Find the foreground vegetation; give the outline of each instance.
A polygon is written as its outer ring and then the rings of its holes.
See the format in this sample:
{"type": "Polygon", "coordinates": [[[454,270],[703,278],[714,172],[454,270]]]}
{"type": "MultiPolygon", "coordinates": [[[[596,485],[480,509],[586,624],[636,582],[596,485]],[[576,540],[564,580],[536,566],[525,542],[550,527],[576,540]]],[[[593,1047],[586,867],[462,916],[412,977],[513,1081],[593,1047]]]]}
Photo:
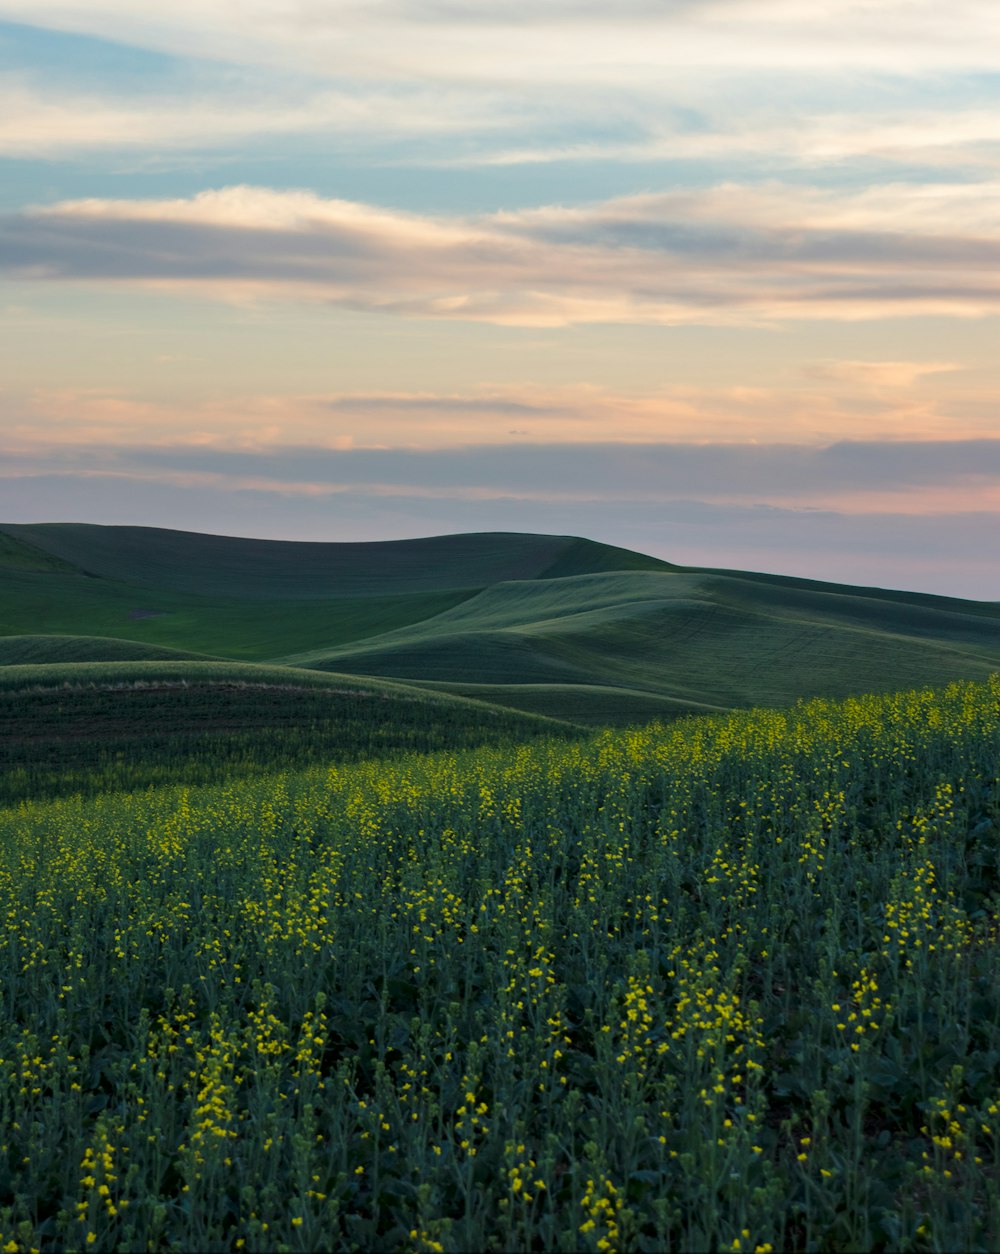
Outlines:
{"type": "Polygon", "coordinates": [[[6,1250],[624,1249],[993,1249],[1000,1243],[999,680],[982,684],[702,719],[636,731],[261,777],[232,787],[25,803],[0,815],[0,1128],[0,1244],[6,1250]]]}

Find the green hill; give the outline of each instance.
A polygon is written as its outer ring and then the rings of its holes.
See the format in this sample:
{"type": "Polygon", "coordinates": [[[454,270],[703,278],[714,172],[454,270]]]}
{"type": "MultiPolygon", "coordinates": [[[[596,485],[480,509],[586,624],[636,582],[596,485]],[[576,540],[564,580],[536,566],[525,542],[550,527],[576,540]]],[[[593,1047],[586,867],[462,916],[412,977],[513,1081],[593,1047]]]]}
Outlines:
{"type": "Polygon", "coordinates": [[[606,719],[609,690],[618,692],[624,718],[631,706],[660,713],[763,704],[783,705],[807,695],[842,695],[984,676],[1000,668],[1000,607],[936,598],[693,571],[662,574],[648,572],[570,577],[560,581],[498,585],[423,623],[362,642],[293,660],[306,666],[432,682],[452,692],[474,692],[482,698],[593,721],[606,719]],[[566,686],[573,686],[572,716],[563,703],[566,686]],[[537,688],[551,685],[551,702],[537,688]],[[592,707],[581,688],[592,688],[592,707]]]}
{"type": "Polygon", "coordinates": [[[151,661],[207,661],[206,655],[123,639],[104,637],[64,635],[14,635],[0,637],[0,667],[64,663],[151,661]]]}
{"type": "Polygon", "coordinates": [[[405,627],[446,611],[493,582],[620,568],[672,569],[656,559],[576,538],[507,534],[466,535],[370,544],[321,544],[238,539],[137,527],[105,527],[72,524],[16,525],[0,525],[0,635],[91,636],[128,640],[143,645],[256,662],[332,647],[405,627]]]}
{"type": "Polygon", "coordinates": [[[0,526],[0,641],[0,663],[184,658],[196,668],[195,655],[402,681],[421,688],[581,722],[631,722],[683,712],[790,703],[802,696],[881,691],[983,676],[1000,668],[1000,605],[751,573],[687,568],[576,537],[486,533],[391,542],[338,544],[250,540],[135,527],[46,524],[0,526]]]}
{"type": "Polygon", "coordinates": [[[301,767],[310,763],[331,764],[414,751],[423,752],[557,734],[575,734],[575,726],[458,696],[391,682],[287,668],[225,662],[168,660],[117,662],[83,661],[0,667],[0,805],[26,797],[69,792],[122,791],[169,783],[233,783],[246,776],[301,767]]]}
{"type": "Polygon", "coordinates": [[[58,568],[139,588],[217,598],[302,600],[393,595],[479,588],[502,581],[543,578],[614,569],[671,569],[667,562],[578,538],[514,533],[478,533],[388,542],[323,543],[245,539],[150,528],[67,524],[3,525],[0,531],[24,553],[34,550],[42,561],[58,563],[58,568]]]}

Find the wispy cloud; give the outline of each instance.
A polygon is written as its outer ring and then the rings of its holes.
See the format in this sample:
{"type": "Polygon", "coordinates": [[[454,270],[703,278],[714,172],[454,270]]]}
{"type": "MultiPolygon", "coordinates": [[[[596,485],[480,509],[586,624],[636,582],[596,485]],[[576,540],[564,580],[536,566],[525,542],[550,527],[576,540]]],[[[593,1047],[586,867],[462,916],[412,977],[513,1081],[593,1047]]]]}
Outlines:
{"type": "Polygon", "coordinates": [[[827,372],[822,388],[807,380],[803,386],[744,387],[673,385],[629,393],[585,384],[556,386],[525,383],[464,391],[358,391],[333,394],[248,394],[235,390],[225,397],[166,399],[101,388],[39,388],[28,394],[0,394],[8,446],[32,449],[91,442],[99,448],[142,446],[154,442],[225,446],[263,453],[287,445],[425,450],[484,445],[606,443],[611,432],[620,445],[737,443],[754,440],[765,446],[790,443],[816,449],[846,438],[902,442],[980,438],[996,432],[994,402],[989,393],[975,408],[964,392],[964,417],[954,416],[955,402],[924,385],[905,387],[904,375],[920,379],[919,364],[895,362],[827,362],[817,368],[827,372]],[[876,382],[888,373],[894,379],[890,388],[876,382]]]}
{"type": "Polygon", "coordinates": [[[206,81],[167,93],[131,95],[71,89],[19,75],[0,75],[0,157],[78,158],[86,152],[143,150],[159,153],[182,150],[209,151],[282,135],[323,136],[353,148],[420,137],[424,141],[466,133],[484,137],[524,122],[524,111],[508,106],[500,112],[488,93],[474,94],[424,86],[316,88],[293,92],[281,83],[257,85],[242,80],[221,85],[206,81]]]}
{"type": "Polygon", "coordinates": [[[477,143],[443,152],[425,147],[410,155],[396,154],[393,161],[402,166],[449,168],[501,167],[584,163],[691,164],[712,166],[724,161],[748,170],[763,161],[770,170],[802,169],[808,172],[860,162],[881,164],[890,178],[894,167],[919,165],[927,170],[990,172],[1000,166],[1000,117],[994,109],[946,106],[931,112],[914,100],[909,107],[887,112],[859,100],[852,112],[836,106],[823,111],[806,100],[795,111],[794,120],[789,120],[787,106],[778,108],[749,90],[736,109],[731,101],[725,112],[700,99],[700,94],[674,86],[673,108],[665,101],[642,116],[637,108],[615,136],[600,137],[600,125],[581,126],[580,106],[563,119],[564,138],[556,140],[526,135],[520,118],[508,119],[477,143]],[[687,100],[698,101],[695,124],[681,106],[687,100]]]}
{"type": "Polygon", "coordinates": [[[555,414],[572,412],[552,405],[515,399],[510,396],[496,395],[455,395],[389,393],[370,395],[361,394],[339,397],[328,402],[331,411],[349,414],[387,414],[391,415],[411,413],[432,417],[442,414],[530,417],[549,417],[555,414]]]}
{"type": "Polygon", "coordinates": [[[624,85],[608,95],[556,90],[543,83],[506,91],[474,83],[434,83],[405,79],[370,81],[344,77],[335,83],[241,69],[214,75],[203,70],[190,79],[136,93],[30,74],[0,72],[0,157],[110,161],[117,170],[139,161],[143,169],[174,168],[199,156],[239,163],[265,150],[278,157],[288,137],[317,155],[330,149],[371,169],[470,171],[546,165],[606,167],[625,163],[716,171],[724,163],[737,177],[752,182],[767,174],[792,176],[860,166],[884,179],[917,165],[931,178],[990,179],[1000,165],[1000,112],[946,101],[932,111],[921,104],[918,80],[891,111],[863,96],[845,109],[842,102],[772,101],[750,82],[721,105],[701,84],[687,86],[672,75],[645,88],[624,85]]]}
{"type": "Polygon", "coordinates": [[[776,4],[758,0],[691,0],[687,3],[620,3],[608,7],[579,3],[436,4],[276,0],[238,5],[228,0],[199,0],[156,10],[122,0],[0,0],[0,18],[120,41],[168,54],[184,69],[150,87],[85,75],[86,49],[74,75],[30,65],[0,74],[0,155],[57,157],[146,147],[159,155],[249,145],[254,138],[294,133],[365,151],[367,161],[420,166],[501,166],[559,162],[760,163],[774,170],[857,161],[995,170],[1000,142],[997,114],[980,92],[970,100],[954,77],[977,67],[991,71],[1000,18],[994,5],[974,0],[944,9],[919,0],[885,0],[881,3],[776,4]]]}
{"type": "Polygon", "coordinates": [[[664,66],[822,68],[848,74],[859,67],[908,72],[915,67],[993,67],[1000,15],[991,0],[954,0],[947,8],[931,0],[881,0],[877,5],[841,0],[695,0],[666,4],[643,0],[621,0],[613,6],[558,0],[505,0],[486,6],[476,0],[417,5],[399,0],[179,0],[168,6],[137,6],[130,0],[0,0],[0,17],[65,30],[115,36],[143,46],[177,53],[342,72],[345,65],[377,75],[521,83],[537,79],[597,83],[662,72],[664,66]]]}
{"type": "Polygon", "coordinates": [[[575,208],[556,206],[473,217],[407,213],[301,193],[238,186],[171,201],[90,200],[64,203],[0,217],[0,269],[19,279],[132,283],[201,290],[224,299],[300,298],[404,315],[522,325],[556,326],[582,322],[739,324],[806,318],[860,319],[915,314],[974,316],[1000,311],[1000,230],[994,210],[1000,184],[975,185],[891,186],[855,193],[767,185],[638,195],[575,208]]]}
{"type": "Polygon", "coordinates": [[[962,369],[960,364],[952,362],[918,361],[834,360],[814,364],[805,371],[812,378],[824,381],[844,382],[880,392],[912,388],[917,383],[930,376],[953,373],[962,369]]]}
{"type": "Polygon", "coordinates": [[[844,441],[822,446],[775,444],[579,443],[478,445],[420,450],[276,444],[261,448],[173,441],[155,445],[66,444],[8,446],[3,457],[8,472],[23,475],[64,473],[205,483],[230,491],[261,487],[294,495],[318,496],[361,491],[381,496],[422,495],[448,500],[516,499],[594,504],[621,499],[663,504],[694,499],[709,503],[919,515],[1000,510],[1000,439],[948,441],[844,441]]]}

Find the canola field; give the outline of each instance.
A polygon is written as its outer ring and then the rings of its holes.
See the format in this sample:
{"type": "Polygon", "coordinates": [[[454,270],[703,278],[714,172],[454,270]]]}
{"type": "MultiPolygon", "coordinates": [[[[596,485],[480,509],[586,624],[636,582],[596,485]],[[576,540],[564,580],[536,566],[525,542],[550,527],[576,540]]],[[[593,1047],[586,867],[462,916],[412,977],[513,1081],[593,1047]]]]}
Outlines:
{"type": "Polygon", "coordinates": [[[986,683],[693,720],[632,731],[257,776],[235,786],[26,802],[0,813],[0,1245],[3,1251],[585,1250],[997,1249],[1000,1227],[1000,679],[986,683]]]}

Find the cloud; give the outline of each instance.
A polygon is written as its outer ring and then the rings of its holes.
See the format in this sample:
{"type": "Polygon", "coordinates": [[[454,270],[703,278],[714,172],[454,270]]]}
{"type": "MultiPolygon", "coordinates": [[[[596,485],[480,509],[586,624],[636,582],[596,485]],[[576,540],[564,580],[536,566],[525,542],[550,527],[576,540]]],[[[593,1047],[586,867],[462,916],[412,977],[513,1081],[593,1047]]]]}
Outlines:
{"type": "Polygon", "coordinates": [[[1000,117],[995,110],[946,104],[932,112],[922,106],[915,83],[909,107],[886,111],[870,100],[855,100],[851,112],[841,105],[821,109],[804,94],[790,121],[787,103],[775,103],[750,86],[723,110],[686,84],[671,83],[672,91],[659,93],[658,108],[649,97],[645,117],[636,106],[618,135],[604,136],[597,117],[582,125],[583,101],[575,101],[576,113],[567,110],[564,136],[555,140],[518,132],[519,119],[513,119],[478,142],[440,153],[425,147],[409,155],[396,154],[394,163],[419,167],[454,168],[529,166],[558,163],[688,163],[715,167],[723,160],[749,169],[766,161],[768,169],[814,170],[872,161],[888,168],[918,164],[940,170],[995,170],[1000,162],[1000,117]],[[696,100],[696,123],[682,105],[696,100]],[[574,117],[578,125],[566,125],[574,117]]]}
{"type": "Polygon", "coordinates": [[[415,214],[316,195],[241,186],[205,192],[191,198],[156,201],[86,199],[0,216],[0,271],[21,280],[129,283],[194,290],[223,299],[302,299],[409,316],[543,327],[592,322],[736,324],[807,318],[861,319],[905,315],[980,316],[1000,310],[1000,229],[992,209],[1000,184],[887,186],[857,193],[788,187],[723,185],[709,189],[637,195],[579,207],[554,206],[476,216],[415,214]]]}
{"type": "Polygon", "coordinates": [[[872,388],[868,380],[847,373],[824,384],[760,387],[674,384],[629,392],[586,384],[562,385],[521,384],[485,385],[463,391],[356,391],[336,393],[247,394],[237,385],[225,395],[165,397],[156,393],[137,396],[123,389],[66,387],[0,392],[0,409],[6,413],[5,431],[10,447],[36,448],[90,442],[101,447],[185,443],[262,451],[287,445],[424,449],[510,444],[512,433],[533,444],[605,444],[611,433],[616,444],[790,443],[817,448],[838,439],[943,441],[992,435],[996,429],[993,393],[978,398],[965,392],[939,394],[927,383],[918,388],[872,388]]]}
{"type": "Polygon", "coordinates": [[[54,159],[106,153],[141,153],[150,161],[234,147],[251,160],[267,137],[293,135],[314,146],[332,144],[373,164],[452,167],[503,166],[559,162],[728,163],[793,171],[852,161],[995,170],[1000,139],[997,111],[957,86],[953,76],[993,65],[989,51],[1000,32],[1000,15],[993,4],[971,0],[944,9],[921,0],[788,4],[754,0],[698,0],[602,5],[559,1],[484,5],[477,0],[432,4],[339,0],[189,0],[155,8],[118,0],[0,0],[0,19],[133,44],[178,58],[156,86],[85,77],[86,47],[68,74],[51,70],[0,74],[0,155],[54,159]]]}
{"type": "Polygon", "coordinates": [[[434,417],[440,414],[481,415],[551,416],[555,412],[551,405],[527,402],[500,395],[454,395],[392,393],[345,396],[336,398],[327,403],[332,411],[353,414],[387,414],[412,413],[434,417]]]}
{"type": "Polygon", "coordinates": [[[318,88],[313,84],[295,92],[282,82],[200,82],[157,94],[117,95],[106,92],[74,90],[22,76],[0,76],[0,157],[74,158],[97,151],[203,151],[260,141],[265,137],[291,135],[332,137],[348,149],[420,137],[426,140],[474,132],[482,138],[524,119],[509,103],[499,115],[496,101],[487,93],[457,93],[444,87],[405,86],[318,88]]]}
{"type": "Polygon", "coordinates": [[[1000,26],[1000,14],[992,0],[955,0],[947,8],[931,0],[882,0],[876,5],[849,0],[689,0],[685,3],[621,0],[612,6],[556,0],[507,0],[486,6],[477,0],[414,4],[409,0],[178,0],[167,6],[137,6],[130,0],[0,0],[0,18],[116,39],[171,53],[337,74],[519,85],[534,82],[596,85],[658,78],[669,68],[828,71],[847,76],[861,68],[906,73],[918,68],[981,67],[992,71],[1000,26]]]}
{"type": "Polygon", "coordinates": [[[451,500],[521,499],[527,502],[573,502],[585,507],[624,499],[662,505],[694,498],[710,504],[834,510],[847,513],[928,515],[1000,509],[1000,439],[897,442],[858,440],[815,446],[796,444],[573,443],[529,444],[523,442],[430,449],[336,447],[275,444],[262,448],[171,441],[158,445],[96,445],[65,442],[54,446],[9,446],[2,459],[10,474],[33,475],[56,472],[216,485],[222,491],[264,487],[293,496],[327,496],[360,491],[389,498],[402,495],[451,500]]]}
{"type": "Polygon", "coordinates": [[[805,369],[805,373],[811,378],[847,383],[876,391],[908,389],[929,376],[953,372],[963,369],[960,364],[952,362],[914,361],[883,361],[842,360],[817,363],[805,369]]]}

